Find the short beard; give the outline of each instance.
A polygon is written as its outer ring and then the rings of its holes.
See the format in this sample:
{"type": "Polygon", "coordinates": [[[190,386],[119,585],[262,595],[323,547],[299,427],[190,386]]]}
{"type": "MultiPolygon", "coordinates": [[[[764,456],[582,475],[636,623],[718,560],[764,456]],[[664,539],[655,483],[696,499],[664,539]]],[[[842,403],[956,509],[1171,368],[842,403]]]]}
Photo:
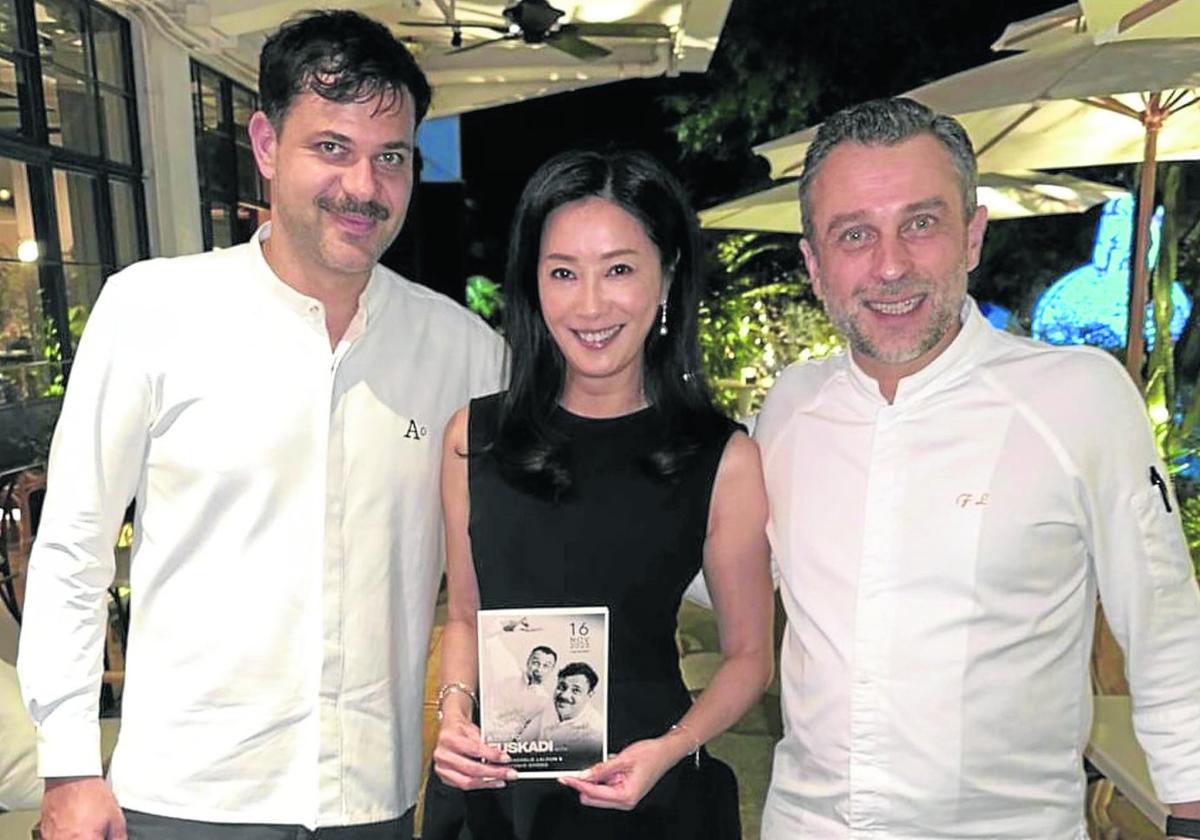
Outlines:
{"type": "Polygon", "coordinates": [[[837,331],[842,334],[853,350],[862,355],[885,364],[905,364],[919,358],[938,344],[946,333],[953,327],[957,312],[939,311],[934,314],[926,329],[916,344],[907,348],[897,348],[888,352],[877,346],[859,327],[857,322],[852,316],[840,314],[832,320],[837,331]]]}
{"type": "Polygon", "coordinates": [[[916,343],[911,346],[886,350],[880,347],[860,328],[853,309],[827,309],[827,314],[836,330],[840,333],[855,352],[884,364],[899,365],[914,361],[935,347],[956,324],[961,312],[963,298],[959,297],[952,306],[939,306],[938,286],[923,281],[911,285],[906,279],[883,285],[881,291],[885,294],[897,294],[909,291],[926,295],[925,304],[932,308],[929,322],[916,343]],[[904,287],[913,286],[911,290],[904,287]]]}

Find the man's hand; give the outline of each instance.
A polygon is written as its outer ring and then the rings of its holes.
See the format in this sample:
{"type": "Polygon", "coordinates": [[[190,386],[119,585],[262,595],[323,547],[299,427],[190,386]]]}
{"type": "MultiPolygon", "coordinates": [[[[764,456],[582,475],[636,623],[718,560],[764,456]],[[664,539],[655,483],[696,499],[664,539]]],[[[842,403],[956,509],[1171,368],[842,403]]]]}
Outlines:
{"type": "Polygon", "coordinates": [[[47,778],[42,806],[41,835],[45,840],[126,840],[126,830],[124,817],[108,784],[102,777],[70,777],[66,778],[47,778]]]}

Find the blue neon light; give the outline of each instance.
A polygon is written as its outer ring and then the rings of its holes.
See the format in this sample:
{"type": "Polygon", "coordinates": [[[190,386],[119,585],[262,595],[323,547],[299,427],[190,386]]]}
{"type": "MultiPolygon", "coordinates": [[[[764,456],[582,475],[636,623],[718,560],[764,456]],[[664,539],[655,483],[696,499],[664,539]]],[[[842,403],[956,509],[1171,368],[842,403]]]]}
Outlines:
{"type": "MultiPolygon", "coordinates": [[[[1127,333],[1132,234],[1134,226],[1134,200],[1131,195],[1106,202],[1098,227],[1091,263],[1073,270],[1052,284],[1039,299],[1033,311],[1032,328],[1034,337],[1052,344],[1087,344],[1108,349],[1124,348],[1127,333]]],[[[1172,341],[1177,341],[1191,312],[1192,302],[1179,282],[1172,283],[1171,297],[1174,307],[1170,328],[1172,341]]],[[[1149,260],[1151,266],[1156,263],[1161,234],[1163,210],[1160,206],[1152,218],[1149,260]]],[[[1155,332],[1152,309],[1149,304],[1146,311],[1145,332],[1147,342],[1153,347],[1155,332]]]]}

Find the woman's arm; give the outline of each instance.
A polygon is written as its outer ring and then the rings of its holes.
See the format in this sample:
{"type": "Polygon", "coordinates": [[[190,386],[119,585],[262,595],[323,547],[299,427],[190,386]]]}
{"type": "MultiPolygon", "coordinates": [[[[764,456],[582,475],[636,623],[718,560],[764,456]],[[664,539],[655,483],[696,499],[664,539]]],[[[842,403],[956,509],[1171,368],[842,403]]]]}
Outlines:
{"type": "Polygon", "coordinates": [[[435,770],[446,783],[462,789],[493,788],[504,787],[504,779],[515,778],[515,771],[497,764],[509,761],[503,752],[482,742],[479,729],[472,721],[473,701],[463,688],[477,695],[478,667],[476,641],[476,614],[480,601],[468,534],[469,494],[467,459],[468,408],[462,408],[453,416],[446,427],[443,446],[441,488],[444,521],[447,569],[448,615],[441,641],[440,691],[442,716],[433,757],[435,770]],[[456,690],[445,690],[452,685],[456,690]]]}
{"type": "Polygon", "coordinates": [[[630,810],[671,766],[735,723],[764,691],[771,679],[773,600],[766,527],[767,503],[758,449],[755,443],[739,431],[731,437],[722,456],[713,489],[703,561],[704,575],[714,604],[723,661],[705,691],[672,730],[657,738],[637,742],[577,779],[562,779],[563,783],[580,792],[582,804],[630,810]]]}

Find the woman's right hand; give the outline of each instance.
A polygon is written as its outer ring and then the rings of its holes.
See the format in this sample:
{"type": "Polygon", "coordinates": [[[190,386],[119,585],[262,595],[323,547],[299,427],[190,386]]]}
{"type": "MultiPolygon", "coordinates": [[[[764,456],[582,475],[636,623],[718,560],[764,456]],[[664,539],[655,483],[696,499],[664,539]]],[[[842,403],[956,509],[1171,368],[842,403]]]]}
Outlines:
{"type": "Polygon", "coordinates": [[[441,722],[433,755],[434,769],[446,784],[463,790],[498,789],[506,786],[506,781],[517,778],[517,772],[508,766],[509,758],[501,749],[483,743],[479,728],[460,712],[449,712],[441,722]]]}

